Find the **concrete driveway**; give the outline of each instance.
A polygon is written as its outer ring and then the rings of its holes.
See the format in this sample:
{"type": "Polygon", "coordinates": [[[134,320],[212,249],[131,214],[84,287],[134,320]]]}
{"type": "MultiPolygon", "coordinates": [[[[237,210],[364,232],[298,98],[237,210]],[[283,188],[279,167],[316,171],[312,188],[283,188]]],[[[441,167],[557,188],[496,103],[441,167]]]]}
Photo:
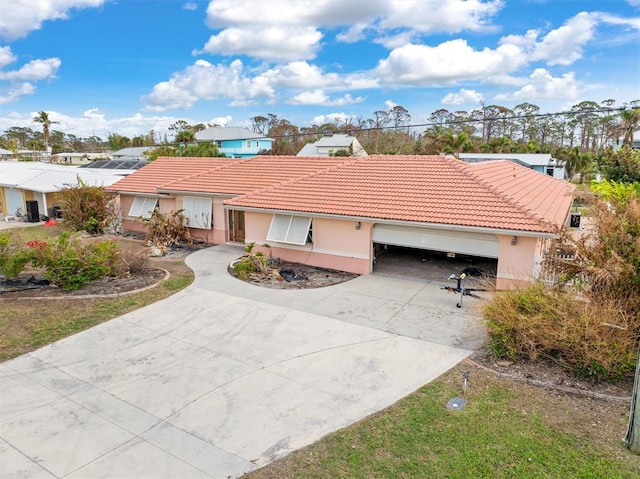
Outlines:
{"type": "Polygon", "coordinates": [[[235,478],[384,408],[441,375],[483,344],[486,333],[473,307],[475,300],[465,298],[465,307],[456,309],[457,298],[440,290],[435,284],[369,275],[336,286],[310,290],[272,290],[249,285],[229,276],[225,267],[243,251],[237,247],[219,246],[191,254],[186,263],[197,272],[194,284],[174,296],[0,365],[0,475],[4,478],[235,478]]]}

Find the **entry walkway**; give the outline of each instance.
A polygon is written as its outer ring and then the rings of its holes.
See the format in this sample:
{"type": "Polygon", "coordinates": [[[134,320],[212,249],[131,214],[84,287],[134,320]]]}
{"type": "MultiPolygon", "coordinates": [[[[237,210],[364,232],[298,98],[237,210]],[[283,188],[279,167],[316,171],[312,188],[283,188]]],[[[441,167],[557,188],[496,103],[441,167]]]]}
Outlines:
{"type": "Polygon", "coordinates": [[[472,308],[456,309],[456,299],[430,284],[369,275],[327,288],[304,290],[272,290],[249,285],[228,275],[226,266],[243,252],[238,248],[220,246],[193,253],[186,262],[197,274],[193,285],[169,298],[0,365],[0,472],[2,477],[57,478],[229,478],[248,472],[390,405],[445,372],[482,345],[485,338],[480,319],[472,314],[472,308]]]}

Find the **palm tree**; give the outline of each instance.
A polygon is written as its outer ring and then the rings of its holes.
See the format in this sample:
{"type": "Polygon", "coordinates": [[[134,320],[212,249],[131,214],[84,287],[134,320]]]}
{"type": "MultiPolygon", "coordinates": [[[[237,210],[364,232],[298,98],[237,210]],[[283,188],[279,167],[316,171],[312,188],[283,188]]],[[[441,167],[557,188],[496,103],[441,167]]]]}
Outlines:
{"type": "Polygon", "coordinates": [[[51,120],[48,113],[44,111],[40,111],[37,116],[32,119],[32,122],[42,124],[45,147],[48,147],[50,127],[50,125],[60,123],[51,120]]]}

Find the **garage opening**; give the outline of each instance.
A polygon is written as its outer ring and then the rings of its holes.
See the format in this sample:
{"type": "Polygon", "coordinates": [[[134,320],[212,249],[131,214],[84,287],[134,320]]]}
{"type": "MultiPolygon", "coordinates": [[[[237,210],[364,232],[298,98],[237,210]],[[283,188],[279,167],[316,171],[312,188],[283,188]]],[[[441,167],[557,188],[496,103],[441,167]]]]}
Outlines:
{"type": "Polygon", "coordinates": [[[458,275],[464,272],[469,279],[491,281],[496,277],[498,252],[498,238],[491,234],[460,231],[378,224],[373,227],[373,273],[382,275],[433,281],[446,281],[452,273],[458,275]]]}

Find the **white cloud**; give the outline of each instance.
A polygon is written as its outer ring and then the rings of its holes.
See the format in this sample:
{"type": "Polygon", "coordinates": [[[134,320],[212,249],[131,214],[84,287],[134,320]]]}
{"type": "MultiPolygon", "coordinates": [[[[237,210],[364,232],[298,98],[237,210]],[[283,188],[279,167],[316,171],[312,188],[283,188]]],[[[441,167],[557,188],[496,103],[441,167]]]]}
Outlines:
{"type": "Polygon", "coordinates": [[[348,28],[345,32],[340,33],[336,35],[336,39],[341,42],[348,43],[354,43],[361,40],[365,37],[365,29],[369,26],[365,23],[358,23],[348,28]]]}
{"type": "MultiPolygon", "coordinates": [[[[184,120],[191,124],[197,124],[201,121],[183,117],[154,115],[146,116],[138,113],[130,116],[110,118],[98,108],[91,108],[78,117],[71,116],[55,111],[48,111],[51,118],[58,122],[53,129],[82,138],[97,136],[106,141],[109,134],[115,132],[130,138],[147,133],[152,130],[162,138],[166,133],[170,138],[173,133],[168,130],[169,126],[179,120],[184,120]]],[[[37,128],[37,124],[32,123],[32,118],[37,115],[37,111],[24,114],[12,113],[0,117],[0,132],[15,126],[21,127],[37,128]]],[[[233,120],[231,116],[211,119],[208,123],[228,124],[233,120]]]]}
{"type": "Polygon", "coordinates": [[[257,58],[269,60],[293,60],[314,58],[319,47],[322,34],[317,29],[310,27],[283,28],[279,27],[255,27],[246,29],[236,28],[228,28],[216,35],[211,36],[200,53],[205,53],[225,55],[231,55],[245,54],[257,58]]]}
{"type": "Polygon", "coordinates": [[[67,19],[71,10],[101,6],[106,0],[3,0],[0,4],[0,38],[7,40],[13,40],[25,36],[30,32],[34,30],[40,29],[43,22],[51,20],[67,19]]]}
{"type": "Polygon", "coordinates": [[[485,31],[493,29],[490,22],[504,5],[504,0],[469,0],[465,1],[417,0],[390,1],[386,0],[368,0],[365,5],[359,0],[274,0],[266,2],[257,2],[253,0],[211,0],[207,9],[207,25],[221,32],[212,36],[202,51],[219,54],[245,54],[263,59],[313,59],[319,49],[322,36],[321,29],[346,26],[347,30],[336,34],[336,39],[341,42],[352,43],[363,39],[365,30],[380,34],[378,41],[388,48],[395,48],[412,40],[419,34],[438,32],[485,31]]]}
{"type": "Polygon", "coordinates": [[[597,23],[597,16],[586,12],[581,12],[569,20],[562,26],[557,29],[550,31],[540,42],[535,45],[534,50],[530,57],[531,61],[541,60],[545,61],[549,65],[570,65],[583,56],[584,45],[593,38],[595,27],[597,23]]]}
{"type": "Polygon", "coordinates": [[[380,61],[375,71],[383,83],[395,85],[399,84],[420,86],[453,84],[466,79],[481,79],[485,80],[492,75],[504,74],[515,70],[521,66],[524,62],[521,50],[515,45],[500,45],[495,51],[488,48],[478,51],[470,47],[465,40],[453,40],[441,44],[435,47],[411,44],[393,50],[386,59],[380,61]]]}
{"type": "Polygon", "coordinates": [[[148,110],[161,111],[172,109],[184,109],[192,107],[199,99],[208,99],[231,98],[238,104],[247,103],[259,97],[268,98],[275,96],[275,90],[259,77],[253,79],[246,75],[241,60],[235,60],[228,66],[220,64],[215,65],[203,60],[198,60],[193,65],[173,74],[170,80],[156,84],[151,93],[142,98],[148,110]]]}
{"type": "Polygon", "coordinates": [[[406,0],[389,2],[389,11],[385,17],[380,23],[381,27],[390,29],[401,28],[409,28],[418,32],[438,32],[457,33],[464,30],[471,31],[481,31],[490,28],[489,20],[501,10],[504,4],[503,0],[484,1],[480,0],[456,1],[428,0],[406,0]]]}
{"type": "Polygon", "coordinates": [[[298,61],[282,65],[278,65],[260,74],[259,77],[273,86],[281,87],[307,89],[317,87],[327,87],[340,85],[342,81],[339,75],[335,73],[330,73],[326,74],[317,66],[304,61],[298,61]]]}
{"type": "Polygon", "coordinates": [[[17,58],[12,52],[9,46],[0,47],[0,69],[1,69],[17,60],[17,58]]]}
{"type": "Polygon", "coordinates": [[[355,116],[341,112],[337,112],[324,115],[319,115],[314,117],[311,121],[311,125],[323,125],[329,123],[333,123],[337,125],[342,125],[354,122],[357,118],[355,116]]]}
{"type": "MultiPolygon", "coordinates": [[[[627,18],[603,13],[595,14],[599,20],[603,21],[603,22],[615,25],[627,26],[640,31],[640,17],[627,18]]],[[[640,0],[637,0],[637,5],[640,6],[640,0]]]]}
{"type": "Polygon", "coordinates": [[[290,99],[288,103],[300,105],[313,105],[336,106],[341,106],[351,104],[360,103],[364,101],[364,97],[358,97],[354,98],[349,94],[345,94],[344,96],[337,98],[330,98],[322,89],[317,89],[310,91],[306,91],[299,94],[290,99]]]}
{"type": "Polygon", "coordinates": [[[449,105],[476,104],[481,103],[484,99],[483,94],[478,92],[474,90],[469,90],[461,88],[458,93],[450,93],[445,96],[441,101],[442,104],[449,105]]]}
{"type": "Polygon", "coordinates": [[[6,67],[18,59],[12,52],[9,46],[0,47],[0,104],[4,104],[17,101],[23,96],[35,93],[36,87],[31,83],[33,82],[54,78],[62,62],[57,58],[53,58],[41,60],[33,60],[18,69],[12,70],[5,70],[6,67]]]}
{"type": "Polygon", "coordinates": [[[398,104],[390,100],[386,100],[384,103],[387,110],[391,110],[396,106],[398,106],[398,104]]]}
{"type": "Polygon", "coordinates": [[[9,103],[16,101],[21,97],[25,95],[29,95],[35,93],[35,87],[31,84],[27,82],[22,83],[17,83],[11,84],[5,88],[0,87],[0,104],[4,104],[9,103]]]}
{"type": "Polygon", "coordinates": [[[580,85],[576,80],[572,71],[564,74],[560,77],[553,77],[546,69],[540,68],[534,71],[529,77],[528,82],[519,90],[510,94],[499,94],[494,97],[495,100],[506,100],[529,101],[534,102],[544,100],[569,100],[577,98],[580,92],[580,85]]]}
{"type": "Polygon", "coordinates": [[[206,123],[214,125],[225,126],[231,122],[233,116],[227,115],[226,116],[213,118],[206,123]]]}
{"type": "Polygon", "coordinates": [[[198,5],[194,2],[187,2],[183,4],[182,8],[185,10],[194,11],[198,9],[198,5]]]}
{"type": "Polygon", "coordinates": [[[47,79],[55,76],[61,64],[60,58],[51,58],[50,59],[40,60],[34,60],[24,65],[18,70],[4,72],[0,71],[0,80],[25,81],[37,81],[47,79]]]}

